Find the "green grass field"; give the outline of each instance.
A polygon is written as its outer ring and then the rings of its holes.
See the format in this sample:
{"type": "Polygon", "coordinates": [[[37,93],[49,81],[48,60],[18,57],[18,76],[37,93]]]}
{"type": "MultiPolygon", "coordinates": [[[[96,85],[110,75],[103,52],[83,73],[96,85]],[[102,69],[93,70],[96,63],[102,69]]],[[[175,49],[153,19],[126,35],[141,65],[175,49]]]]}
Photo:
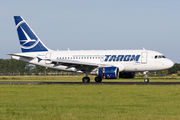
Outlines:
{"type": "MultiPolygon", "coordinates": [[[[154,119],[165,120],[180,119],[180,85],[115,85],[0,85],[0,120],[14,119],[21,120],[27,119],[28,120],[63,120],[67,119],[84,120],[105,120],[103,119],[112,120],[125,119],[142,120],[150,120],[154,119]]],[[[27,79],[31,80],[32,77],[19,77],[18,79],[25,81],[27,79]]],[[[45,80],[56,80],[56,78],[53,79],[49,77],[45,80]]],[[[81,82],[78,77],[74,80],[81,82]]],[[[43,80],[40,76],[39,80],[43,80]]],[[[67,81],[70,81],[67,76],[67,81]]],[[[12,78],[12,81],[17,79],[12,78]]],[[[65,78],[61,79],[65,81],[65,78]]],[[[4,80],[11,80],[9,79],[4,80]]]]}

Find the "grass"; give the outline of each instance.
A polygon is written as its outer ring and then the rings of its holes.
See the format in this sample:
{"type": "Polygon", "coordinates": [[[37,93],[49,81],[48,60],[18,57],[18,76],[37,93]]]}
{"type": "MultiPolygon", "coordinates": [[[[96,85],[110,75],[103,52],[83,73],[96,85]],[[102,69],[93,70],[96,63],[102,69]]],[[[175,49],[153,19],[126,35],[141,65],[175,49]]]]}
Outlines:
{"type": "Polygon", "coordinates": [[[178,85],[165,86],[159,85],[160,86],[146,85],[147,86],[139,85],[120,85],[122,86],[114,85],[75,85],[0,85],[0,120],[12,119],[23,120],[25,119],[30,120],[63,120],[67,119],[84,120],[105,120],[103,119],[112,120],[116,120],[120,119],[124,120],[128,119],[139,120],[150,120],[154,119],[165,120],[180,119],[180,113],[179,115],[180,107],[180,86],[178,85]]]}

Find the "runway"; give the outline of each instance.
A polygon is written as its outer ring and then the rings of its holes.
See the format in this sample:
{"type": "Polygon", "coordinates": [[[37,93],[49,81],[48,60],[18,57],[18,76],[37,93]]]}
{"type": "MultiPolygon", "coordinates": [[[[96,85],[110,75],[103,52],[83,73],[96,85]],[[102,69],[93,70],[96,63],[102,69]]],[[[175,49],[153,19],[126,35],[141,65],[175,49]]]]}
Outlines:
{"type": "Polygon", "coordinates": [[[103,82],[99,83],[93,82],[86,83],[80,82],[0,82],[0,85],[4,84],[5,85],[180,85],[180,82],[151,82],[147,83],[141,82],[103,82]]]}

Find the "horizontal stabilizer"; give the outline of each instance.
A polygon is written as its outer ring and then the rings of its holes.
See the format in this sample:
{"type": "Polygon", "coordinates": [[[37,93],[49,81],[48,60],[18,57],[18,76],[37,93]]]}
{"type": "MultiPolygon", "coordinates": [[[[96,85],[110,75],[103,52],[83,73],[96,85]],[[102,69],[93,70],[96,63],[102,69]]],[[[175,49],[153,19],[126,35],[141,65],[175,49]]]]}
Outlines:
{"type": "Polygon", "coordinates": [[[8,55],[15,56],[28,58],[35,59],[37,57],[30,55],[32,56],[28,55],[24,55],[14,54],[6,54],[8,55]]]}

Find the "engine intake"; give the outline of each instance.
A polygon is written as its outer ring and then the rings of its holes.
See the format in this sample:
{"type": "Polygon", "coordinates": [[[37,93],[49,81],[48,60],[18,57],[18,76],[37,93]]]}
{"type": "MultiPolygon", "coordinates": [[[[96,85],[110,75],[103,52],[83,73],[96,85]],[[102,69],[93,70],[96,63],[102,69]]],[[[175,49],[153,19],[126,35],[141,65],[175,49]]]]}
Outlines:
{"type": "Polygon", "coordinates": [[[119,74],[119,68],[115,67],[102,67],[98,68],[98,73],[97,74],[99,78],[100,76],[103,80],[103,78],[106,79],[114,79],[118,78],[119,74]]]}

